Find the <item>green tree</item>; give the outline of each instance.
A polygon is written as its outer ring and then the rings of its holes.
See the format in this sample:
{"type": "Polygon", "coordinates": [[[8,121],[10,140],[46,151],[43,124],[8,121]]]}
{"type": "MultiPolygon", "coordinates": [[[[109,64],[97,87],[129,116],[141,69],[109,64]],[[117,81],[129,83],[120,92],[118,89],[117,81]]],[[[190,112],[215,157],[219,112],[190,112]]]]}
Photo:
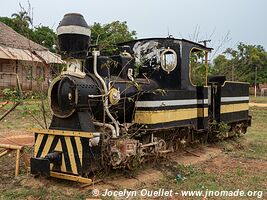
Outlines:
{"type": "Polygon", "coordinates": [[[27,37],[31,37],[32,31],[28,26],[32,24],[32,20],[26,11],[20,11],[17,13],[13,13],[11,16],[12,19],[15,27],[15,30],[21,34],[27,37]]]}
{"type": "Polygon", "coordinates": [[[232,76],[232,65],[230,60],[228,60],[224,54],[220,54],[222,55],[219,55],[214,59],[213,64],[214,62],[214,67],[210,68],[212,69],[212,74],[217,75],[222,75],[226,76],[227,81],[228,80],[232,80],[233,79],[232,76]]]}
{"type": "Polygon", "coordinates": [[[57,36],[55,32],[50,28],[46,26],[37,26],[39,27],[35,27],[35,28],[32,35],[32,40],[39,44],[40,44],[48,48],[50,51],[55,52],[55,50],[54,45],[55,45],[57,40],[57,36]]]}
{"type": "Polygon", "coordinates": [[[19,11],[18,13],[14,13],[10,16],[19,22],[21,22],[23,26],[29,27],[29,24],[32,24],[32,20],[30,16],[27,15],[29,14],[25,11],[19,11]]]}
{"type": "Polygon", "coordinates": [[[102,25],[99,23],[94,23],[91,27],[91,43],[94,45],[98,45],[100,50],[103,53],[109,54],[116,50],[115,44],[132,40],[137,38],[136,35],[137,35],[136,31],[130,31],[127,25],[127,22],[126,22],[115,21],[108,24],[104,24],[102,25]]]}
{"type": "Polygon", "coordinates": [[[214,60],[213,65],[214,71],[213,69],[214,74],[220,74],[225,75],[228,80],[240,81],[244,81],[249,82],[252,84],[254,83],[255,73],[255,69],[257,66],[258,74],[258,83],[267,83],[267,53],[262,46],[258,45],[249,45],[241,43],[237,47],[237,49],[228,48],[223,54],[218,56],[214,60]]]}
{"type": "MultiPolygon", "coordinates": [[[[57,36],[55,32],[50,28],[46,26],[40,26],[33,28],[34,29],[29,28],[29,22],[24,21],[21,25],[19,22],[21,17],[23,18],[23,16],[21,16],[17,18],[1,17],[0,18],[0,22],[2,22],[4,23],[20,34],[26,37],[43,46],[47,47],[50,51],[55,52],[55,51],[54,44],[55,46],[57,40],[57,36]]],[[[24,16],[25,20],[28,18],[24,16]]]]}
{"type": "Polygon", "coordinates": [[[204,86],[205,84],[205,80],[206,74],[205,76],[206,70],[206,68],[204,62],[204,52],[202,51],[192,51],[190,57],[190,77],[193,84],[197,86],[204,86]]]}
{"type": "Polygon", "coordinates": [[[21,25],[18,21],[13,18],[5,17],[0,17],[0,22],[1,22],[12,28],[14,30],[20,34],[28,38],[30,38],[32,33],[31,29],[24,25],[21,25]]]}
{"type": "Polygon", "coordinates": [[[18,32],[16,24],[15,25],[14,20],[8,17],[0,17],[0,22],[1,22],[12,28],[14,30],[18,32]]]}

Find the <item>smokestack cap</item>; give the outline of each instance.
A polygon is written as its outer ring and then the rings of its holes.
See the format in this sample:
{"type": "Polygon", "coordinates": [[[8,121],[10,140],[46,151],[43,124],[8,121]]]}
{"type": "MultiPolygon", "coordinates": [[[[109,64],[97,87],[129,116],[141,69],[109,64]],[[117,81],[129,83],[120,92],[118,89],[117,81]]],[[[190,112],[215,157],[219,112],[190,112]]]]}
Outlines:
{"type": "Polygon", "coordinates": [[[91,33],[90,29],[87,23],[82,15],[77,13],[67,13],[69,14],[65,14],[57,29],[57,33],[58,37],[60,53],[62,57],[62,59],[85,59],[87,54],[89,45],[90,45],[91,33]]]}
{"type": "Polygon", "coordinates": [[[57,35],[66,34],[76,34],[85,35],[90,37],[91,34],[90,29],[87,23],[82,15],[78,13],[67,13],[69,14],[65,14],[57,29],[57,35]]]}

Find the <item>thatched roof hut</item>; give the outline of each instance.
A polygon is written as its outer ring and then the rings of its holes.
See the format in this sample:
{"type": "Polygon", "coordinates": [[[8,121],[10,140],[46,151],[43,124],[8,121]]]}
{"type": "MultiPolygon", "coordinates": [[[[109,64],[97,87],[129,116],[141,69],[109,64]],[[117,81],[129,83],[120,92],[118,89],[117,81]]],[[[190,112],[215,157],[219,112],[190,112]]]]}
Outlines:
{"type": "Polygon", "coordinates": [[[60,57],[55,54],[51,52],[46,48],[32,41],[21,35],[8,26],[1,22],[0,23],[0,90],[9,87],[15,87],[17,84],[17,80],[18,78],[23,90],[39,90],[41,85],[45,89],[48,85],[52,75],[52,66],[55,64],[62,64],[63,62],[60,57]]]}

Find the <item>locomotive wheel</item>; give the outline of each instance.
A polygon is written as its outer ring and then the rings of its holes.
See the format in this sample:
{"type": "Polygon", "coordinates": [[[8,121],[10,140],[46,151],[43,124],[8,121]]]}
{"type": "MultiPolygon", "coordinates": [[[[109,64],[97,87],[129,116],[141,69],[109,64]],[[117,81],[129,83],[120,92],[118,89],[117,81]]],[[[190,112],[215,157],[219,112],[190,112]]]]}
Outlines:
{"type": "Polygon", "coordinates": [[[127,161],[127,167],[128,169],[133,171],[134,170],[138,168],[138,167],[141,163],[141,158],[140,160],[139,156],[137,156],[133,157],[128,163],[127,161]]]}
{"type": "Polygon", "coordinates": [[[160,153],[158,152],[162,151],[166,150],[166,146],[167,146],[165,141],[161,139],[162,140],[159,140],[157,145],[156,146],[156,153],[160,153]]]}
{"type": "Polygon", "coordinates": [[[182,149],[183,149],[183,148],[185,145],[183,142],[182,143],[180,138],[175,138],[173,141],[173,149],[174,151],[178,151],[182,149]]]}
{"type": "Polygon", "coordinates": [[[119,166],[121,164],[122,160],[120,152],[113,152],[110,157],[111,159],[111,165],[115,167],[115,166],[119,166]]]}

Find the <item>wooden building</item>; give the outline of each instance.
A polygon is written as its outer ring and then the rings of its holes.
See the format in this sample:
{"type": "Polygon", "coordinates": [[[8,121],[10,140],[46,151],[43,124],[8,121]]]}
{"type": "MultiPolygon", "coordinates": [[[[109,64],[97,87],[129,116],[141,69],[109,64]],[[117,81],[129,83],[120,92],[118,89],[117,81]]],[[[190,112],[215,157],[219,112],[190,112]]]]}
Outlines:
{"type": "Polygon", "coordinates": [[[52,67],[56,64],[62,64],[63,62],[58,55],[52,53],[46,48],[30,40],[16,32],[14,30],[3,23],[0,22],[0,90],[7,88],[17,87],[17,81],[18,79],[23,90],[30,90],[35,91],[41,88],[47,88],[52,77],[52,67]]]}

